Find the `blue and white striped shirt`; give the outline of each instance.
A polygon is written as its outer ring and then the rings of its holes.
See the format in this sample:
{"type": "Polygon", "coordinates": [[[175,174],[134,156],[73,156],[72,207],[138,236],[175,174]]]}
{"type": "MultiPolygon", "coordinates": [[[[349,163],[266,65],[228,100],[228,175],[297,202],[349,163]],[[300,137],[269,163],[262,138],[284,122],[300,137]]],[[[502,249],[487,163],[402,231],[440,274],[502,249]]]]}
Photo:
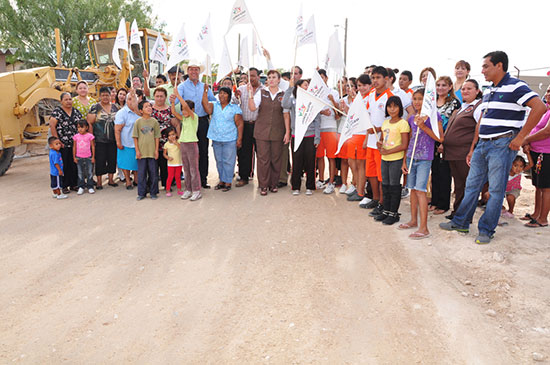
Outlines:
{"type": "Polygon", "coordinates": [[[498,85],[490,87],[484,91],[482,102],[479,108],[483,112],[480,124],[479,135],[480,138],[490,138],[505,134],[511,131],[518,132],[524,126],[526,112],[529,108],[526,106],[527,102],[538,95],[530,89],[526,83],[518,79],[511,77],[507,72],[498,85]]]}

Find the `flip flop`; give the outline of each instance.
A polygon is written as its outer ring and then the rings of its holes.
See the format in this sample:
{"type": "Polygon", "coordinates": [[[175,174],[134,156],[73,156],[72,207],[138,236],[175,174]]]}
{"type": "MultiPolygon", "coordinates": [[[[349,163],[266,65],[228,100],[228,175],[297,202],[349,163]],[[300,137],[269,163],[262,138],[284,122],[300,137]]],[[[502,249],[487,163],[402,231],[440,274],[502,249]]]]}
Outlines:
{"type": "Polygon", "coordinates": [[[525,221],[530,221],[534,218],[528,213],[527,213],[524,215],[525,216],[518,219],[525,221]]]}
{"type": "Polygon", "coordinates": [[[406,223],[402,223],[404,224],[400,224],[398,227],[399,230],[405,230],[413,228],[417,228],[418,227],[417,225],[415,226],[410,225],[406,223]]]}
{"type": "Polygon", "coordinates": [[[544,225],[540,223],[534,219],[531,220],[531,221],[523,225],[530,228],[539,228],[548,227],[548,224],[544,224],[544,225]]]}
{"type": "Polygon", "coordinates": [[[410,239],[415,240],[419,240],[427,238],[431,236],[431,233],[425,234],[419,232],[415,232],[409,235],[409,237],[410,239]]]}
{"type": "Polygon", "coordinates": [[[439,215],[443,214],[447,212],[447,210],[437,209],[436,208],[433,212],[434,215],[439,215]]]}

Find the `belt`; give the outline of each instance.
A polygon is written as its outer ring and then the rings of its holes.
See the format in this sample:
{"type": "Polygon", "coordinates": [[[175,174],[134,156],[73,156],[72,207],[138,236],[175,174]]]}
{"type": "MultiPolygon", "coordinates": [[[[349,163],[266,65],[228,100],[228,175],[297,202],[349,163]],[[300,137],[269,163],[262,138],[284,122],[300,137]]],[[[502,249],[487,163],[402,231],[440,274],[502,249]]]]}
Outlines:
{"type": "Polygon", "coordinates": [[[480,137],[480,139],[486,141],[490,141],[497,140],[503,138],[512,137],[516,135],[516,133],[512,131],[510,131],[506,133],[495,137],[491,137],[487,138],[480,137]]]}
{"type": "Polygon", "coordinates": [[[254,120],[250,121],[246,121],[245,119],[244,123],[253,124],[256,122],[254,120]]]}

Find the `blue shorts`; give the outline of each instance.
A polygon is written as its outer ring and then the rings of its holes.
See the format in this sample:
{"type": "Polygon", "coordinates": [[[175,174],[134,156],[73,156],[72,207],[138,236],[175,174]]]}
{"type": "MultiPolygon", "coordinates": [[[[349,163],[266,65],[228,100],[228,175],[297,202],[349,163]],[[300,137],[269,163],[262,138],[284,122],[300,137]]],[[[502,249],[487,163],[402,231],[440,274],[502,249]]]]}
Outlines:
{"type": "MultiPolygon", "coordinates": [[[[420,160],[414,159],[413,163],[407,176],[407,188],[418,191],[427,192],[427,186],[432,164],[432,160],[420,160]]],[[[410,164],[410,159],[411,158],[407,157],[407,169],[410,164]]]]}
{"type": "Polygon", "coordinates": [[[52,190],[61,189],[63,184],[63,178],[62,176],[58,176],[50,175],[51,181],[51,188],[52,190]]]}
{"type": "Polygon", "coordinates": [[[125,170],[136,171],[138,170],[138,164],[137,164],[135,148],[125,147],[121,150],[117,150],[117,163],[118,167],[125,170]]]}

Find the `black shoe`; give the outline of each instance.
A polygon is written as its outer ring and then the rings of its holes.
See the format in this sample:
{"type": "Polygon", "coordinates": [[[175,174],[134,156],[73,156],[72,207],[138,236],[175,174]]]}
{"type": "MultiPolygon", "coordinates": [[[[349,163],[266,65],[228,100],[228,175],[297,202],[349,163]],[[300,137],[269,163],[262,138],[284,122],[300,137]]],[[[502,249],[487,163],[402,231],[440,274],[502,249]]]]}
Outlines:
{"type": "Polygon", "coordinates": [[[380,215],[380,214],[384,213],[383,205],[379,204],[369,213],[369,216],[375,217],[380,215]]]}
{"type": "Polygon", "coordinates": [[[66,187],[67,188],[63,188],[62,191],[63,194],[68,194],[70,193],[70,189],[66,187]]]}
{"type": "Polygon", "coordinates": [[[289,183],[283,182],[279,182],[277,185],[278,188],[286,187],[288,184],[289,183]]]}
{"type": "Polygon", "coordinates": [[[205,183],[201,185],[203,189],[209,189],[212,187],[207,183],[205,183]]]}
{"type": "Polygon", "coordinates": [[[334,185],[337,186],[341,186],[343,182],[342,181],[342,177],[340,176],[335,176],[334,181],[334,185]]]}
{"type": "Polygon", "coordinates": [[[379,205],[379,201],[375,200],[371,200],[365,207],[367,209],[371,209],[375,208],[379,205]]]}
{"type": "Polygon", "coordinates": [[[374,220],[379,222],[383,222],[387,217],[389,217],[388,212],[383,212],[376,216],[374,216],[374,220]]]}
{"type": "Polygon", "coordinates": [[[454,215],[452,214],[445,216],[446,219],[451,220],[454,218],[454,215]]]}
{"type": "Polygon", "coordinates": [[[392,225],[400,220],[400,214],[398,213],[390,213],[387,218],[382,221],[383,224],[386,225],[392,225]]]}

